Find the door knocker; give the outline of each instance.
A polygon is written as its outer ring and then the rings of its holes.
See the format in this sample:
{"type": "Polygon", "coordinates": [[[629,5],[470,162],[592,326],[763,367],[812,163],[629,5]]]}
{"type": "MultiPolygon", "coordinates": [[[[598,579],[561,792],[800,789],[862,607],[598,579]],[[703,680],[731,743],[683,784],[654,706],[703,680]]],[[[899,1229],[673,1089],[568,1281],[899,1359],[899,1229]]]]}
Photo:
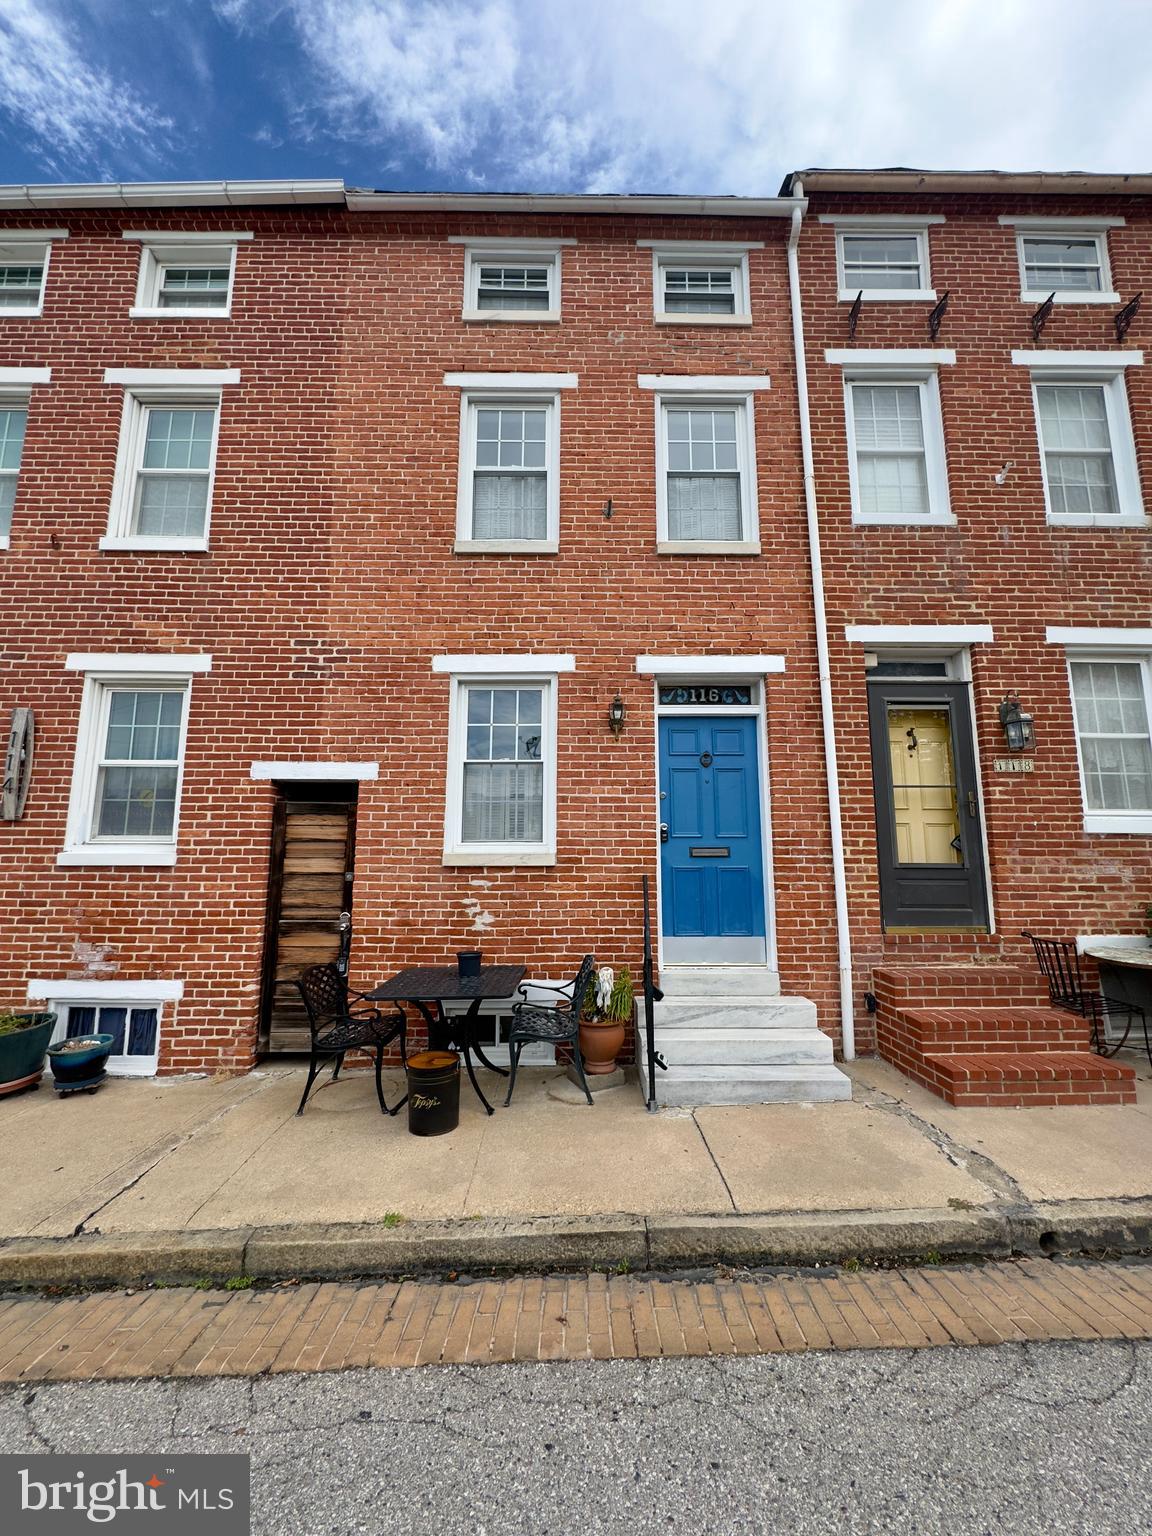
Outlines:
{"type": "Polygon", "coordinates": [[[906,735],[909,739],[908,751],[911,755],[916,752],[918,748],[918,743],[914,727],[910,728],[906,731],[906,735]]]}
{"type": "Polygon", "coordinates": [[[713,755],[707,751],[700,755],[699,761],[702,767],[707,768],[711,766],[713,761],[713,755]]]}

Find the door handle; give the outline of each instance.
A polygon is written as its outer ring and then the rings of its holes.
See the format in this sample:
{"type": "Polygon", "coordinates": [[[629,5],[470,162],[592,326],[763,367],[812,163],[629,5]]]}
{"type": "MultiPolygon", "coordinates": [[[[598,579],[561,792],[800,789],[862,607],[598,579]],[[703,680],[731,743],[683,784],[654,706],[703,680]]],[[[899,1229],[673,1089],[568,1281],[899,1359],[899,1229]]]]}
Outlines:
{"type": "Polygon", "coordinates": [[[660,822],[660,839],[661,843],[667,843],[669,838],[669,825],[665,822],[660,822]]]}
{"type": "Polygon", "coordinates": [[[968,815],[974,819],[977,815],[977,803],[975,791],[971,790],[967,794],[968,815]]]}

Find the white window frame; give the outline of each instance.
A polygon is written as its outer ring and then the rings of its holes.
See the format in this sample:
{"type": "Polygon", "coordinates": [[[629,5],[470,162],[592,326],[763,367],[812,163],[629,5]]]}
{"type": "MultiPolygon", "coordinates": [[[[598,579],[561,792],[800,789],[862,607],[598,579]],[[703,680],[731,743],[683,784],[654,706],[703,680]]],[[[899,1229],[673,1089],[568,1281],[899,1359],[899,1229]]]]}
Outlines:
{"type": "Polygon", "coordinates": [[[752,322],[748,251],[763,248],[763,242],[737,244],[716,242],[676,242],[640,240],[637,248],[651,248],[653,267],[653,318],[655,324],[700,326],[749,326],[752,322]],[[734,311],[731,315],[702,312],[697,314],[665,310],[664,272],[667,268],[726,269],[733,274],[734,311]]]}
{"type": "MultiPolygon", "coordinates": [[[[30,415],[31,387],[7,386],[0,383],[0,411],[24,409],[26,417],[30,415]]],[[[7,471],[0,475],[0,479],[12,479],[15,486],[13,510],[13,520],[16,513],[16,499],[19,495],[20,478],[23,472],[23,448],[27,438],[27,419],[21,453],[21,463],[14,473],[7,471]]],[[[0,531],[0,550],[10,549],[10,533],[0,531]]]]}
{"type": "Polygon", "coordinates": [[[1102,290],[1096,292],[1073,289],[1055,289],[1054,297],[1055,304],[1121,304],[1121,294],[1114,292],[1107,235],[1108,228],[1125,224],[1124,218],[1093,219],[1000,216],[999,223],[1014,228],[1020,287],[1020,301],[1036,305],[1045,302],[1054,290],[1029,287],[1024,248],[1026,239],[1092,239],[1097,245],[1102,290]]]}
{"type": "Polygon", "coordinates": [[[560,523],[560,475],[561,389],[575,386],[576,375],[445,375],[445,382],[461,388],[455,554],[517,553],[522,554],[556,554],[559,549],[560,523]],[[477,411],[483,408],[544,408],[546,412],[546,531],[544,539],[476,539],[472,533],[477,411]]]}
{"type": "Polygon", "coordinates": [[[148,1056],[124,1054],[109,1056],[106,1069],[112,1076],[151,1077],[157,1073],[164,1022],[164,1004],[177,1004],[183,996],[183,981],[33,981],[28,984],[28,1002],[41,1002],[45,1010],[59,1014],[50,1043],[59,1043],[67,1037],[67,1010],[73,1007],[142,1009],[153,1008],[157,1015],[155,1050],[148,1056]]]}
{"type": "Polygon", "coordinates": [[[843,369],[844,408],[852,523],[863,526],[955,526],[957,519],[951,508],[938,367],[933,364],[902,366],[899,352],[892,351],[890,362],[846,365],[843,369]],[[901,513],[889,514],[865,513],[862,508],[855,431],[853,389],[855,385],[915,385],[920,392],[929,511],[924,515],[901,513]]]}
{"type": "Polygon", "coordinates": [[[252,233],[240,232],[124,232],[124,240],[142,243],[135,304],[129,310],[130,318],[169,319],[230,319],[238,248],[238,242],[252,240],[252,233]],[[190,266],[195,265],[228,266],[229,278],[224,306],[163,307],[159,301],[164,269],[169,266],[190,266]]]}
{"type": "Polygon", "coordinates": [[[1051,526],[1111,529],[1148,526],[1148,518],[1145,511],[1124,374],[1125,367],[1142,365],[1144,353],[1136,351],[1114,353],[1013,351],[1012,363],[1029,368],[1038,453],[1044,494],[1046,521],[1051,526]],[[1045,449],[1039,408],[1038,385],[1059,384],[1103,385],[1119,511],[1115,515],[1054,513],[1049,487],[1045,449]]]}
{"type": "Polygon", "coordinates": [[[727,386],[716,389],[685,390],[667,387],[669,381],[664,379],[654,393],[655,415],[657,551],[661,555],[745,556],[761,554],[755,435],[755,388],[735,388],[727,386]],[[671,409],[735,408],[737,412],[736,442],[740,495],[741,537],[737,540],[672,540],[669,530],[668,480],[668,414],[671,409]]]}
{"type": "Polygon", "coordinates": [[[69,234],[68,229],[51,229],[45,230],[20,229],[16,230],[0,230],[0,248],[27,248],[29,260],[17,264],[33,264],[42,256],[42,271],[39,295],[35,304],[0,308],[0,318],[37,318],[42,316],[53,245],[55,241],[67,239],[69,234]]]}
{"type": "Polygon", "coordinates": [[[99,541],[100,550],[200,552],[208,550],[224,385],[239,383],[239,373],[230,371],[162,370],[106,370],[105,384],[126,384],[107,532],[99,541]],[[144,453],[148,412],[152,409],[213,409],[214,419],[203,531],[199,536],[165,536],[132,532],[136,476],[144,453]]]}
{"type": "Polygon", "coordinates": [[[929,228],[932,224],[945,222],[942,216],[892,216],[885,218],[821,215],[818,222],[831,222],[835,227],[837,285],[839,301],[853,303],[862,291],[864,302],[936,302],[938,297],[931,280],[929,228]],[[889,235],[916,238],[920,283],[918,288],[862,288],[849,284],[845,274],[844,236],[884,236],[889,235]]]}
{"type": "Polygon", "coordinates": [[[558,323],[561,318],[561,253],[564,246],[577,243],[572,239],[515,239],[472,237],[449,237],[450,242],[464,244],[465,256],[462,319],[469,322],[524,323],[558,323]],[[478,297],[480,269],[483,265],[524,266],[546,266],[549,276],[549,303],[547,309],[501,310],[480,309],[478,297]]]}
{"type": "Polygon", "coordinates": [[[559,670],[573,670],[573,657],[486,657],[437,657],[433,670],[443,670],[439,663],[453,664],[450,679],[444,849],[442,863],[447,866],[545,867],[557,862],[557,762],[559,670]],[[469,688],[540,688],[543,692],[541,715],[543,737],[543,835],[540,843],[479,843],[463,841],[463,773],[465,758],[467,720],[466,693],[469,688]]]}
{"type": "Polygon", "coordinates": [[[1146,717],[1152,734],[1152,650],[1120,649],[1071,645],[1066,648],[1067,680],[1081,791],[1085,833],[1152,835],[1152,811],[1109,811],[1089,808],[1086,777],[1071,666],[1076,662],[1137,664],[1140,668],[1144,694],[1146,717]]]}
{"type": "Polygon", "coordinates": [[[59,865],[174,866],[176,862],[193,676],[210,670],[211,656],[126,656],[80,654],[67,657],[66,669],[84,673],[68,814],[65,846],[55,861],[59,865]],[[109,696],[114,689],[180,688],[184,692],[173,827],[170,839],[124,839],[98,838],[93,831],[98,770],[104,742],[109,696]]]}

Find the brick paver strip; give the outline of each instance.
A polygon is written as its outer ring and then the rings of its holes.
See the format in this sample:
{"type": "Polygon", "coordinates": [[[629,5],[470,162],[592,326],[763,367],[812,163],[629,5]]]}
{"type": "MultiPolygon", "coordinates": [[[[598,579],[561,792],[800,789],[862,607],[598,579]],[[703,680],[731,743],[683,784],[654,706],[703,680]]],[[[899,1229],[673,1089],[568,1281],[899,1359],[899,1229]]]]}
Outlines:
{"type": "Polygon", "coordinates": [[[858,1348],[914,1348],[1039,1340],[1152,1339],[1152,1265],[1033,1260],[887,1271],[722,1275],[709,1282],[671,1277],[585,1275],[454,1284],[426,1281],[312,1284],[231,1294],[176,1288],[141,1293],[113,1292],[62,1299],[20,1295],[0,1299],[0,1381],[123,1379],[153,1376],[255,1375],[268,1372],[596,1358],[650,1358],[858,1348]]]}

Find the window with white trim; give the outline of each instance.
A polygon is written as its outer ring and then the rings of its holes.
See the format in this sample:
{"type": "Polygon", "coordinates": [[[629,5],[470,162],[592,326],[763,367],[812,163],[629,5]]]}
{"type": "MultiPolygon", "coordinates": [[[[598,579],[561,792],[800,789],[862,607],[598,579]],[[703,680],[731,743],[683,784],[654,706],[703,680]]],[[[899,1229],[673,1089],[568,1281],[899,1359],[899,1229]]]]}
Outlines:
{"type": "Polygon", "coordinates": [[[157,1070],[162,1002],[95,999],[89,1001],[49,1002],[49,1009],[57,1014],[57,1023],[53,1031],[52,1044],[99,1034],[111,1035],[113,1041],[106,1068],[112,1076],[152,1076],[157,1070]]]}
{"type": "Polygon", "coordinates": [[[955,522],[950,508],[937,372],[933,369],[923,372],[904,373],[891,370],[846,374],[844,384],[853,522],[882,524],[938,524],[955,522]]]}
{"type": "Polygon", "coordinates": [[[221,399],[219,390],[151,393],[145,389],[126,392],[119,456],[108,530],[101,547],[206,548],[221,399]]]}
{"type": "Polygon", "coordinates": [[[482,246],[466,247],[464,319],[526,321],[552,321],[560,318],[560,247],[520,248],[511,245],[504,249],[482,246]]]}
{"type": "Polygon", "coordinates": [[[237,248],[235,244],[208,245],[201,243],[178,244],[166,239],[153,244],[143,243],[141,250],[141,262],[135,307],[131,311],[134,318],[203,318],[226,317],[230,312],[237,248]]]}
{"type": "Polygon", "coordinates": [[[709,322],[750,319],[748,257],[746,252],[702,252],[694,248],[681,252],[661,248],[654,251],[655,311],[657,319],[709,322]]]}
{"type": "Polygon", "coordinates": [[[523,676],[453,677],[452,686],[445,857],[447,862],[551,863],[555,855],[556,735],[556,678],[551,675],[527,674],[523,676]]]}
{"type": "Polygon", "coordinates": [[[1040,370],[1033,372],[1032,381],[1048,521],[1057,525],[1102,527],[1145,523],[1145,518],[1122,368],[1108,374],[1079,375],[1040,370]]]}
{"type": "Polygon", "coordinates": [[[927,229],[889,228],[879,226],[873,229],[853,227],[838,228],[836,232],[839,295],[842,300],[854,300],[861,291],[866,300],[936,299],[931,286],[927,229]]]}
{"type": "Polygon", "coordinates": [[[170,674],[92,673],[86,675],[76,750],[67,845],[58,862],[75,863],[173,864],[175,858],[191,678],[176,671],[170,674]]]}
{"type": "Polygon", "coordinates": [[[27,419],[29,398],[27,393],[15,394],[0,393],[0,547],[6,547],[11,529],[11,523],[20,469],[27,419]]]}
{"type": "Polygon", "coordinates": [[[744,552],[758,544],[759,528],[756,500],[753,408],[751,396],[713,398],[673,395],[657,397],[658,425],[657,503],[659,548],[667,552],[744,552]]]}
{"type": "Polygon", "coordinates": [[[1112,301],[1112,282],[1109,267],[1106,232],[1078,228],[1065,231],[1054,229],[1050,231],[1019,230],[1016,237],[1023,300],[1040,303],[1053,293],[1058,302],[1112,301]]]}
{"type": "Polygon", "coordinates": [[[41,240],[13,239],[9,236],[0,236],[0,317],[37,317],[42,310],[51,243],[41,240]]]}
{"type": "Polygon", "coordinates": [[[1152,682],[1149,656],[1096,654],[1069,656],[1069,668],[1085,813],[1085,830],[1107,832],[1139,832],[1152,834],[1152,682]]]}
{"type": "Polygon", "coordinates": [[[556,549],[559,524],[559,397],[555,393],[515,396],[482,393],[463,396],[462,451],[458,505],[457,548],[487,550],[556,549]]]}

